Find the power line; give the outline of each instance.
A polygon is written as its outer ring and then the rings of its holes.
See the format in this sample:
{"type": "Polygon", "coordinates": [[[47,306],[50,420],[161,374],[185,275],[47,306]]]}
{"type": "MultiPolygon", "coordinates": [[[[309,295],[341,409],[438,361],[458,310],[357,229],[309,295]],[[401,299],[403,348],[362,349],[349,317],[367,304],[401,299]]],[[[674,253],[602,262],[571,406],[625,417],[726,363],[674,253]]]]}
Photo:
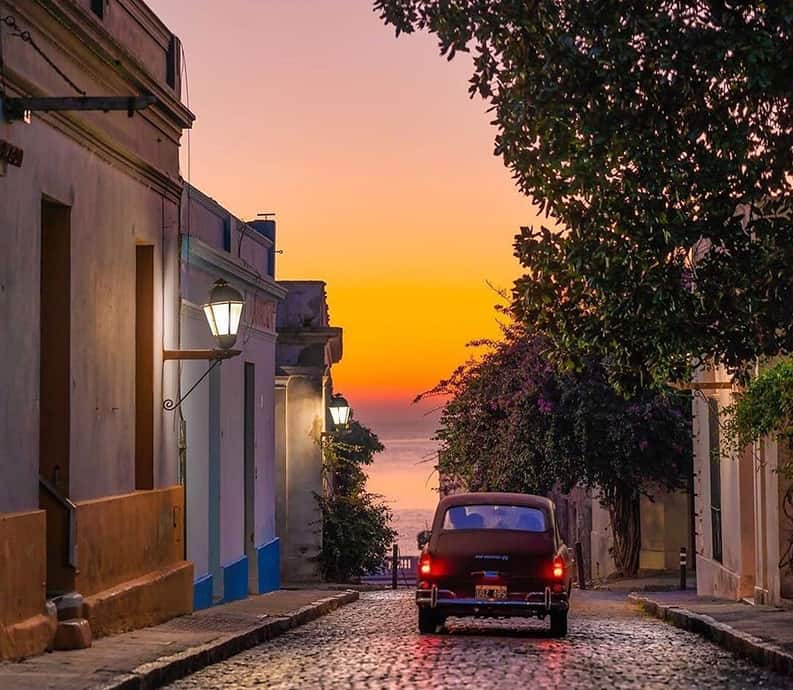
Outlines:
{"type": "MultiPolygon", "coordinates": [[[[20,38],[24,42],[28,43],[56,73],[76,91],[81,95],[85,96],[86,92],[76,85],[71,79],[41,48],[36,42],[32,35],[29,31],[21,29],[16,22],[16,18],[11,15],[2,17],[2,22],[15,32],[10,35],[20,38]]],[[[5,86],[4,61],[2,61],[3,79],[2,86],[4,94],[5,92],[5,86]]],[[[0,44],[0,57],[2,54],[2,47],[0,44]]]]}

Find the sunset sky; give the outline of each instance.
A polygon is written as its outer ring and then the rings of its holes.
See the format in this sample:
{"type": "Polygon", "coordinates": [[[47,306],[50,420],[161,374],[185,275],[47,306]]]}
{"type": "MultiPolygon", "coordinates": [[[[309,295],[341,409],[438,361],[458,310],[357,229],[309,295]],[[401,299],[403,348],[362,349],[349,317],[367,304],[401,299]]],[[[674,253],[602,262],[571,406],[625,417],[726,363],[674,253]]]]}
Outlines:
{"type": "Polygon", "coordinates": [[[512,255],[512,239],[519,225],[534,221],[532,206],[516,191],[507,168],[492,154],[494,133],[482,101],[469,99],[466,88],[470,70],[466,59],[445,62],[428,34],[396,38],[372,10],[369,0],[149,0],[151,7],[182,40],[186,55],[190,109],[198,116],[191,137],[190,181],[244,220],[269,210],[278,214],[279,278],[326,280],[333,324],[344,327],[344,360],[334,370],[334,385],[349,398],[361,418],[383,424],[424,424],[409,403],[415,394],[432,386],[467,356],[466,341],[496,333],[493,306],[498,300],[485,281],[507,288],[520,271],[512,255]]]}

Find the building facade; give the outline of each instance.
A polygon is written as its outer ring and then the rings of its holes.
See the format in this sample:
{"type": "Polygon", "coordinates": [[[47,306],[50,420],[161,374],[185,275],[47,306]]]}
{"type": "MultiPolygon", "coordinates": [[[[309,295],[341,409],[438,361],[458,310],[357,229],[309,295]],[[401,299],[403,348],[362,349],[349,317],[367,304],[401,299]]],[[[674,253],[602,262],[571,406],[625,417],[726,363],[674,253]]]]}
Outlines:
{"type": "MultiPolygon", "coordinates": [[[[689,492],[682,491],[669,492],[662,489],[649,491],[652,498],[646,495],[641,497],[639,511],[641,546],[639,554],[639,573],[644,574],[678,572],[681,547],[690,553],[693,541],[689,492]]],[[[609,511],[593,496],[588,517],[591,530],[589,541],[590,547],[587,562],[590,568],[590,577],[596,581],[615,575],[617,571],[612,554],[613,538],[609,511]]]]}
{"type": "Polygon", "coordinates": [[[724,429],[725,409],[732,404],[738,391],[727,372],[721,366],[699,369],[693,385],[696,393],[693,400],[695,473],[697,588],[701,595],[777,605],[793,599],[793,571],[790,558],[793,535],[793,506],[791,502],[791,481],[777,470],[787,459],[788,450],[773,438],[767,438],[751,447],[737,451],[732,449],[724,429]]]}
{"type": "Polygon", "coordinates": [[[320,281],[279,281],[288,291],[286,300],[279,305],[277,316],[278,342],[275,400],[276,422],[276,512],[277,530],[281,545],[281,576],[284,581],[293,582],[318,580],[317,558],[322,545],[322,517],[315,497],[329,489],[323,461],[323,437],[330,426],[328,404],[333,392],[331,372],[332,365],[340,361],[342,354],[342,329],[330,326],[325,284],[320,281]]]}
{"type": "MultiPolygon", "coordinates": [[[[182,272],[181,343],[183,349],[211,349],[214,343],[202,307],[215,280],[223,279],[242,293],[245,303],[235,348],[241,353],[214,368],[174,412],[184,424],[185,453],[183,463],[187,500],[187,556],[195,565],[194,606],[200,608],[279,588],[279,544],[275,524],[275,446],[274,401],[276,341],[275,322],[277,305],[287,294],[274,280],[274,221],[244,223],[200,191],[188,185],[182,201],[182,272]]],[[[184,360],[181,366],[181,393],[186,394],[207,371],[209,361],[184,360]]]]}
{"type": "Polygon", "coordinates": [[[178,427],[160,403],[177,393],[178,369],[162,359],[163,349],[178,346],[179,306],[179,209],[182,189],[178,157],[180,137],[194,118],[180,101],[179,41],[141,0],[2,0],[0,14],[12,18],[16,32],[28,31],[39,51],[4,26],[5,92],[2,98],[76,96],[76,88],[90,96],[154,96],[154,105],[138,112],[32,112],[31,121],[0,119],[0,229],[0,319],[6,326],[0,345],[0,648],[0,657],[18,657],[42,651],[52,640],[53,620],[45,614],[45,599],[74,590],[85,597],[83,612],[96,636],[154,623],[191,610],[193,569],[184,557],[184,493],[178,475],[178,427]]]}

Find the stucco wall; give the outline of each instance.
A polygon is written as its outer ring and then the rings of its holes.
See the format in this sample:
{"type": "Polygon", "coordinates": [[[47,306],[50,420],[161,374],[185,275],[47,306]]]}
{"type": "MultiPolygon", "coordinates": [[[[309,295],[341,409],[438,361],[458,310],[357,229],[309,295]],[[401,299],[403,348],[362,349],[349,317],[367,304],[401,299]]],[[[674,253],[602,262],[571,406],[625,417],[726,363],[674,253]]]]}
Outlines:
{"type": "Polygon", "coordinates": [[[313,494],[322,494],[322,454],[318,436],[324,427],[323,388],[321,379],[313,376],[294,375],[289,378],[286,394],[287,412],[286,446],[288,450],[286,461],[287,471],[287,490],[285,504],[286,528],[288,535],[283,553],[283,574],[285,579],[306,580],[316,577],[317,568],[312,559],[316,557],[321,547],[321,515],[313,494]]]}
{"type": "Polygon", "coordinates": [[[0,515],[0,558],[6,567],[0,569],[0,626],[9,625],[44,612],[46,571],[45,566],[45,515],[43,511],[33,511],[26,513],[19,513],[0,515]]]}
{"type": "Polygon", "coordinates": [[[287,301],[281,305],[278,311],[278,330],[313,327],[314,328],[328,327],[330,320],[325,291],[325,283],[321,281],[278,281],[289,290],[287,301]]]}
{"type": "Polygon", "coordinates": [[[51,641],[55,624],[45,615],[46,545],[46,519],[43,511],[0,515],[0,617],[0,660],[41,653],[51,641]]]}
{"type": "Polygon", "coordinates": [[[751,463],[749,456],[732,454],[727,449],[723,410],[733,402],[733,393],[728,389],[707,387],[730,380],[725,371],[718,368],[699,372],[696,382],[706,387],[692,399],[693,412],[696,530],[696,551],[697,587],[700,594],[736,599],[753,594],[753,583],[752,553],[754,536],[753,532],[752,487],[749,470],[751,463]],[[722,561],[714,560],[711,501],[711,457],[708,404],[707,398],[715,398],[719,404],[721,447],[719,454],[719,474],[721,485],[722,561]]]}
{"type": "Polygon", "coordinates": [[[272,335],[258,334],[252,337],[259,341],[256,347],[258,354],[256,362],[256,453],[257,475],[256,481],[255,542],[257,546],[269,542],[276,536],[275,521],[275,494],[276,486],[275,453],[275,391],[274,387],[275,367],[275,339],[272,335]]]}
{"type": "MultiPolygon", "coordinates": [[[[0,512],[38,508],[39,325],[42,199],[48,199],[71,207],[71,375],[70,493],[77,501],[134,489],[134,313],[135,243],[154,244],[155,268],[155,485],[166,485],[175,482],[176,432],[158,413],[162,387],[175,385],[174,373],[162,370],[158,344],[175,339],[178,314],[176,237],[178,218],[178,144],[182,127],[189,123],[190,115],[162,85],[163,73],[148,74],[134,56],[168,33],[146,6],[135,0],[125,0],[125,5],[143,15],[150,32],[124,48],[125,31],[111,41],[100,24],[93,24],[76,2],[70,0],[10,2],[5,7],[63,69],[80,77],[80,85],[90,93],[128,93],[141,87],[161,96],[159,105],[130,119],[126,113],[34,114],[32,124],[0,122],[0,137],[25,150],[22,168],[9,167],[0,184],[0,321],[12,325],[0,343],[0,453],[0,512]],[[125,56],[125,72],[113,68],[113,56],[125,56]]],[[[6,78],[11,95],[30,82],[45,94],[62,94],[63,80],[20,40],[5,43],[6,78]]]]}
{"type": "MultiPolygon", "coordinates": [[[[205,379],[182,404],[182,414],[186,422],[186,469],[187,557],[194,562],[196,579],[209,573],[209,521],[210,517],[209,498],[209,384],[205,379]]],[[[213,343],[202,311],[185,306],[182,313],[182,334],[183,342],[194,348],[211,348],[213,343]]],[[[184,361],[182,365],[182,387],[185,392],[204,374],[208,365],[202,361],[184,361]]]]}
{"type": "Polygon", "coordinates": [[[77,503],[77,549],[79,570],[75,578],[77,591],[87,596],[139,577],[149,572],[182,562],[184,558],[184,493],[181,486],[141,492],[77,503]]]}
{"type": "MultiPolygon", "coordinates": [[[[135,242],[155,245],[155,343],[176,335],[164,333],[166,327],[173,329],[176,308],[175,230],[177,206],[36,120],[30,127],[13,132],[26,151],[25,166],[2,180],[0,192],[0,273],[6,286],[0,306],[2,322],[16,324],[0,345],[1,360],[14,365],[0,368],[0,386],[8,393],[2,397],[0,413],[5,423],[1,473],[11,481],[1,483],[0,510],[18,510],[37,506],[38,428],[38,352],[41,203],[43,196],[71,206],[72,259],[71,280],[71,496],[80,500],[134,490],[134,418],[135,324],[128,308],[135,303],[135,242]]],[[[171,424],[164,424],[157,403],[155,427],[155,474],[159,485],[175,482],[176,433],[171,424]]],[[[155,401],[162,399],[162,377],[156,374],[154,384],[155,401]]],[[[160,349],[155,352],[155,373],[163,372],[160,349]]]]}

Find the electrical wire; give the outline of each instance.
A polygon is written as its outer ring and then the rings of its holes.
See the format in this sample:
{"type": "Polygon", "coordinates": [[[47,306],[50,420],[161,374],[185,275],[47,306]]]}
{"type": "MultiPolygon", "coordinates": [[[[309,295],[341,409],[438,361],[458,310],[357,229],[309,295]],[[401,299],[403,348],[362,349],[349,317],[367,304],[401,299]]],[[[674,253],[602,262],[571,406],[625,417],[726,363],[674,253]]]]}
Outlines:
{"type": "Polygon", "coordinates": [[[20,38],[24,42],[28,43],[53,70],[80,95],[85,96],[86,92],[79,87],[42,49],[36,42],[30,31],[21,29],[18,25],[15,16],[9,15],[2,17],[2,22],[15,32],[10,35],[20,38]]]}
{"type": "MultiPolygon", "coordinates": [[[[190,257],[191,219],[191,128],[188,128],[186,134],[187,181],[187,199],[186,218],[187,230],[188,250],[186,253],[186,268],[189,269],[190,257]]],[[[189,80],[186,53],[183,45],[180,41],[181,65],[183,78],[182,83],[184,87],[186,106],[190,110],[189,80]]]]}
{"type": "Polygon", "coordinates": [[[4,99],[6,95],[6,81],[5,64],[3,38],[3,30],[5,21],[0,21],[0,97],[1,95],[4,99]]]}

